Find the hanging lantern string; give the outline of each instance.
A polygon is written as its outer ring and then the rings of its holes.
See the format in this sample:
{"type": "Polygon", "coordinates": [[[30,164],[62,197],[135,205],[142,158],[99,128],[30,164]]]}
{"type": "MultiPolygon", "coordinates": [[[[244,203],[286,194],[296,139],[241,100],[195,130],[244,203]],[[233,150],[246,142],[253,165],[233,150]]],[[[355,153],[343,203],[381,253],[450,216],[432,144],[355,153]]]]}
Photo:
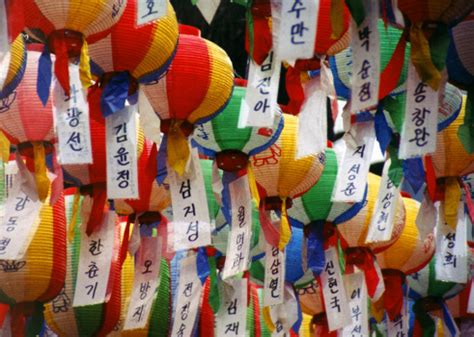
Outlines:
{"type": "Polygon", "coordinates": [[[74,196],[72,207],[72,211],[71,218],[68,228],[68,242],[71,244],[74,238],[77,220],[77,216],[79,211],[80,193],[80,192],[81,191],[77,190],[74,196]]]}
{"type": "Polygon", "coordinates": [[[180,120],[172,120],[167,135],[167,150],[168,162],[171,168],[172,168],[181,176],[184,174],[187,162],[190,156],[190,151],[188,142],[186,137],[184,133],[181,129],[181,125],[184,123],[180,120]]]}
{"type": "Polygon", "coordinates": [[[34,155],[35,180],[38,194],[38,196],[41,202],[44,202],[48,195],[49,191],[50,183],[46,172],[47,172],[45,160],[45,150],[44,146],[42,142],[32,142],[33,145],[34,155]]]}

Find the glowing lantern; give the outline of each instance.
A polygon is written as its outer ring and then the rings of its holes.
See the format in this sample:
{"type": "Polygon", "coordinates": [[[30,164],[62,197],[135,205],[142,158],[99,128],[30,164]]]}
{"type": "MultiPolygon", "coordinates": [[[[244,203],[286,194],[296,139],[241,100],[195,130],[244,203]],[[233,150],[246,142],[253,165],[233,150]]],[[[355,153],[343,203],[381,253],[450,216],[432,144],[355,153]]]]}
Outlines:
{"type": "Polygon", "coordinates": [[[233,77],[232,64],[225,52],[213,43],[197,36],[190,35],[182,33],[179,38],[176,54],[165,76],[156,83],[143,86],[144,91],[154,110],[161,120],[161,130],[165,135],[162,146],[167,148],[167,157],[169,165],[181,175],[184,171],[189,154],[188,136],[192,134],[194,125],[208,121],[224,109],[232,93],[233,77]],[[183,93],[186,93],[186,99],[183,99],[183,93]]]}
{"type": "Polygon", "coordinates": [[[167,69],[175,52],[178,39],[178,26],[173,8],[168,1],[167,6],[167,13],[159,19],[148,24],[137,27],[135,21],[137,14],[137,0],[128,0],[123,14],[120,20],[112,29],[110,34],[102,40],[90,45],[89,50],[91,62],[91,71],[93,75],[97,76],[104,89],[101,100],[102,113],[106,116],[124,107],[126,99],[136,93],[138,83],[147,83],[158,79],[167,69]]]}

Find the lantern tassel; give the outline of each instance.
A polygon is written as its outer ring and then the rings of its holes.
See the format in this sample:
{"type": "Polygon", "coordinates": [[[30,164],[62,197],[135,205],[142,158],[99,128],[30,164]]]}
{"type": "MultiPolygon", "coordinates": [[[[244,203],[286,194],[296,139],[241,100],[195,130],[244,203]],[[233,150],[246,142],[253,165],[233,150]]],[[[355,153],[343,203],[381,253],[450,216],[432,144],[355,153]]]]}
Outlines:
{"type": "Polygon", "coordinates": [[[4,133],[0,131],[0,153],[3,163],[8,163],[10,154],[10,143],[8,139],[4,134],[4,133]]]}
{"type": "Polygon", "coordinates": [[[286,198],[282,198],[281,220],[280,225],[280,238],[278,247],[282,252],[290,240],[291,238],[291,230],[288,219],[286,203],[286,198]]]}
{"type": "Polygon", "coordinates": [[[445,221],[452,229],[456,228],[457,221],[458,207],[459,200],[461,199],[461,189],[457,177],[447,177],[446,180],[445,203],[445,209],[444,207],[445,215],[445,221]]]}
{"type": "Polygon", "coordinates": [[[258,192],[258,188],[256,182],[255,176],[251,165],[250,162],[247,166],[247,174],[249,182],[249,186],[252,197],[257,205],[261,204],[260,203],[260,197],[258,192]]]}
{"type": "Polygon", "coordinates": [[[180,127],[183,121],[172,120],[170,128],[168,133],[167,146],[167,152],[168,162],[171,168],[172,168],[181,176],[184,174],[187,162],[190,156],[190,151],[188,141],[180,127]]]}
{"type": "Polygon", "coordinates": [[[54,40],[54,50],[56,58],[54,65],[54,69],[55,75],[57,79],[61,85],[66,95],[70,97],[70,89],[69,66],[69,60],[66,42],[62,39],[58,38],[54,40]]]}
{"type": "Polygon", "coordinates": [[[35,180],[38,194],[38,196],[41,202],[45,201],[48,195],[49,191],[50,183],[46,173],[45,152],[44,146],[42,142],[32,142],[33,145],[34,155],[35,180]]]}
{"type": "Polygon", "coordinates": [[[387,314],[391,321],[395,321],[396,317],[401,313],[403,305],[403,279],[401,274],[384,274],[385,289],[383,301],[387,314]]]}
{"type": "Polygon", "coordinates": [[[45,107],[49,99],[51,83],[52,79],[52,64],[50,52],[48,45],[46,43],[39,59],[38,66],[38,73],[36,87],[37,93],[43,105],[45,107]]]}
{"type": "Polygon", "coordinates": [[[271,307],[267,306],[262,309],[262,315],[265,323],[269,331],[272,333],[275,331],[275,326],[272,321],[270,312],[270,308],[271,307]]]}
{"type": "Polygon", "coordinates": [[[77,216],[79,211],[80,193],[81,192],[77,191],[74,196],[73,202],[72,209],[71,219],[68,228],[68,242],[72,244],[75,235],[75,231],[77,222],[77,216]]]}
{"type": "Polygon", "coordinates": [[[89,88],[92,84],[92,79],[90,67],[90,60],[87,41],[85,37],[83,37],[83,43],[81,49],[80,61],[79,68],[80,74],[80,78],[83,88],[85,89],[89,88]]]}
{"type": "Polygon", "coordinates": [[[421,79],[426,83],[434,90],[438,90],[442,77],[440,72],[433,63],[431,56],[429,43],[423,31],[422,24],[418,23],[411,26],[410,32],[411,50],[411,59],[421,79]]]}

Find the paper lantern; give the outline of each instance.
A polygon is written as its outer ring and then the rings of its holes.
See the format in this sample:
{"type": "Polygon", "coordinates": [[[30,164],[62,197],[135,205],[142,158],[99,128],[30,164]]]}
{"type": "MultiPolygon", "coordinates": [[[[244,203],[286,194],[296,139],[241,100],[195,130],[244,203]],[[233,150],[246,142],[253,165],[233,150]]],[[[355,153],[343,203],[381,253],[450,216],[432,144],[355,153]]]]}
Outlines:
{"type": "Polygon", "coordinates": [[[87,208],[90,213],[91,202],[88,202],[86,206],[78,196],[73,196],[68,190],[66,198],[66,209],[69,235],[67,247],[67,267],[66,280],[64,286],[59,294],[49,303],[45,306],[45,319],[52,330],[59,336],[105,336],[114,328],[120,317],[121,289],[121,268],[119,256],[120,234],[118,228],[119,224],[117,218],[116,225],[114,247],[115,252],[112,258],[110,271],[108,280],[109,284],[108,297],[106,301],[102,303],[77,307],[73,307],[73,301],[76,287],[76,283],[79,264],[81,241],[81,231],[78,226],[82,222],[81,213],[77,210],[83,205],[83,212],[87,208]]]}
{"type": "Polygon", "coordinates": [[[49,102],[44,106],[38,98],[36,94],[37,68],[42,48],[40,45],[35,44],[28,47],[28,61],[23,78],[20,85],[7,97],[2,100],[2,104],[0,116],[0,130],[5,134],[12,144],[17,145],[19,152],[35,160],[35,175],[39,196],[41,200],[45,200],[49,187],[49,182],[47,182],[45,156],[54,151],[53,145],[56,140],[53,123],[53,114],[51,102],[49,102]]]}
{"type": "Polygon", "coordinates": [[[398,3],[398,7],[411,23],[414,24],[421,22],[439,22],[447,24],[454,23],[468,14],[473,6],[472,2],[468,0],[461,0],[451,1],[450,4],[433,0],[418,0],[414,1],[406,0],[400,0],[398,3]]]}
{"type": "Polygon", "coordinates": [[[53,207],[47,198],[40,208],[39,215],[34,221],[39,223],[23,258],[19,260],[0,260],[0,302],[14,304],[12,314],[12,324],[13,334],[23,332],[26,317],[38,314],[35,303],[45,303],[54,299],[64,286],[66,271],[66,220],[64,210],[64,197],[62,193],[53,207]]]}
{"type": "Polygon", "coordinates": [[[295,158],[297,150],[298,118],[291,115],[284,115],[284,128],[278,140],[270,147],[257,155],[252,157],[251,161],[261,200],[260,205],[260,213],[264,215],[264,211],[275,210],[280,211],[282,220],[281,236],[275,232],[273,225],[269,222],[267,216],[267,221],[263,221],[261,216],[262,227],[267,241],[277,247],[279,239],[281,242],[280,247],[285,245],[290,238],[289,227],[287,227],[286,210],[290,205],[292,199],[301,195],[310,189],[319,179],[325,164],[325,153],[316,153],[299,158],[295,158]]]}
{"type": "MultiPolygon", "coordinates": [[[[352,69],[353,57],[351,48],[346,48],[346,49],[329,58],[330,67],[334,77],[334,83],[337,95],[342,98],[349,100],[351,93],[352,69]]],[[[378,31],[380,38],[380,45],[379,49],[380,59],[380,67],[381,71],[384,70],[395,55],[394,54],[399,41],[402,37],[404,31],[390,26],[386,26],[383,20],[381,18],[378,22],[378,31]]],[[[390,94],[395,95],[399,94],[405,90],[408,63],[408,59],[410,51],[410,45],[408,45],[403,54],[399,55],[404,59],[400,77],[390,94]]]]}
{"type": "Polygon", "coordinates": [[[200,152],[211,158],[215,158],[218,167],[226,171],[237,171],[246,167],[248,162],[249,156],[253,156],[266,149],[276,141],[280,134],[283,127],[283,120],[280,110],[276,113],[272,128],[246,127],[238,128],[241,105],[246,93],[246,88],[242,86],[234,86],[232,96],[228,104],[219,115],[206,123],[197,125],[192,140],[198,147],[200,152]]]}
{"type": "Polygon", "coordinates": [[[461,111],[456,119],[445,129],[437,134],[437,147],[436,152],[431,155],[434,171],[437,178],[446,177],[459,177],[474,172],[474,155],[470,155],[465,149],[458,137],[458,128],[462,125],[466,107],[466,103],[464,99],[461,111]]]}
{"type": "MultiPolygon", "coordinates": [[[[442,102],[438,110],[438,132],[443,130],[451,124],[458,116],[461,111],[463,103],[462,92],[451,84],[447,84],[443,96],[442,102]]],[[[405,92],[395,97],[387,98],[384,102],[384,112],[388,123],[394,132],[401,134],[405,115],[406,92],[405,92]]]]}
{"type": "MultiPolygon", "coordinates": [[[[55,69],[55,75],[66,93],[69,93],[69,72],[68,68],[69,58],[80,57],[81,79],[84,84],[90,83],[90,69],[88,53],[88,43],[92,43],[104,37],[110,30],[112,26],[118,22],[126,6],[127,1],[105,0],[93,0],[89,1],[77,0],[62,0],[54,2],[37,0],[24,0],[24,7],[25,23],[28,33],[38,40],[48,45],[45,55],[51,52],[55,53],[57,60],[54,65],[55,69]]],[[[39,70],[44,75],[50,73],[51,69],[43,63],[39,70]]],[[[47,96],[42,98],[43,102],[47,102],[47,96]]]]}
{"type": "MultiPolygon", "coordinates": [[[[20,33],[14,40],[11,45],[10,50],[11,55],[6,77],[4,82],[0,87],[0,100],[3,100],[10,96],[19,84],[24,74],[26,68],[27,58],[26,44],[25,44],[23,36],[20,33]]],[[[1,112],[9,102],[8,98],[6,102],[2,102],[2,106],[0,109],[1,112]]]]}
{"type": "Polygon", "coordinates": [[[406,211],[406,219],[405,226],[399,238],[391,247],[376,255],[376,257],[383,274],[385,282],[384,305],[391,320],[395,320],[402,308],[404,295],[402,286],[405,282],[405,276],[422,269],[431,259],[434,253],[435,245],[433,233],[424,238],[420,237],[416,223],[419,207],[419,203],[413,199],[403,198],[406,211]]]}
{"type": "Polygon", "coordinates": [[[127,97],[136,93],[137,83],[144,83],[156,80],[165,72],[171,61],[176,49],[178,38],[178,26],[175,13],[171,4],[167,1],[167,11],[165,15],[148,24],[137,27],[136,22],[137,0],[128,0],[123,14],[120,20],[112,29],[110,34],[103,39],[90,45],[89,50],[92,74],[96,76],[104,88],[101,103],[103,114],[106,116],[124,107],[127,97]]]}
{"type": "Polygon", "coordinates": [[[156,180],[157,170],[157,152],[156,145],[150,141],[145,139],[138,162],[138,181],[139,199],[115,199],[114,202],[115,209],[118,214],[125,215],[130,215],[145,212],[159,213],[167,208],[171,203],[170,193],[166,184],[162,185],[159,185],[156,180]]]}
{"type": "Polygon", "coordinates": [[[161,131],[165,134],[167,150],[168,164],[180,174],[183,173],[189,154],[189,146],[186,139],[192,132],[195,124],[207,122],[224,109],[232,93],[233,78],[232,63],[224,51],[213,43],[198,36],[181,34],[179,38],[176,54],[165,76],[156,83],[143,86],[144,91],[154,110],[161,120],[161,131]],[[186,93],[186,99],[183,99],[183,93],[186,93]]]}

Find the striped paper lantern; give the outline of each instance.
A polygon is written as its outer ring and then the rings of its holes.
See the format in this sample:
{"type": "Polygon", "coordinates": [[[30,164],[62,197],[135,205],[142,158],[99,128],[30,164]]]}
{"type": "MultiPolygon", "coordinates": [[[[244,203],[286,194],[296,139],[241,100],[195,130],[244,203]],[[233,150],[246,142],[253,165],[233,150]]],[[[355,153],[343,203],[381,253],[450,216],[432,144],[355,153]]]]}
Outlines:
{"type": "Polygon", "coordinates": [[[167,69],[175,52],[178,39],[178,26],[175,13],[171,4],[167,1],[167,11],[165,15],[147,25],[136,26],[137,6],[137,0],[128,0],[123,14],[120,20],[112,29],[110,34],[103,39],[90,45],[89,50],[91,62],[91,71],[99,80],[104,89],[102,100],[103,115],[109,115],[122,107],[127,96],[135,94],[137,88],[137,83],[147,83],[158,79],[167,69]]]}
{"type": "Polygon", "coordinates": [[[368,191],[365,205],[358,214],[348,221],[338,224],[337,229],[343,242],[343,246],[350,248],[359,248],[368,249],[375,253],[381,252],[386,249],[398,239],[403,231],[405,224],[405,218],[406,214],[403,200],[400,198],[396,206],[396,212],[394,217],[393,230],[390,240],[383,242],[369,243],[365,243],[366,238],[369,228],[378,194],[381,178],[375,174],[369,173],[368,178],[368,191]]]}
{"type": "Polygon", "coordinates": [[[272,128],[247,127],[239,128],[239,119],[241,106],[246,94],[246,88],[242,86],[234,86],[232,96],[228,104],[221,113],[211,120],[205,123],[197,125],[192,140],[193,144],[197,145],[200,152],[211,158],[215,158],[218,167],[226,171],[237,171],[246,167],[248,162],[249,156],[253,156],[263,151],[273,144],[279,136],[283,127],[283,120],[280,110],[276,113],[272,128]]]}
{"type": "Polygon", "coordinates": [[[27,48],[23,37],[20,33],[14,40],[11,45],[10,50],[11,54],[6,77],[4,82],[0,88],[0,100],[2,100],[0,111],[4,111],[5,107],[9,105],[9,97],[19,84],[24,74],[26,68],[27,58],[27,48]]]}
{"type": "Polygon", "coordinates": [[[109,285],[108,297],[105,302],[92,305],[88,305],[79,307],[73,307],[73,301],[76,287],[76,283],[79,264],[81,241],[81,231],[78,226],[82,222],[81,211],[77,211],[78,208],[88,208],[90,212],[91,203],[84,205],[80,199],[74,200],[75,196],[70,195],[66,197],[66,209],[69,229],[68,227],[69,236],[67,248],[67,271],[65,284],[60,293],[49,303],[45,306],[45,318],[50,328],[59,336],[106,336],[116,325],[120,317],[121,289],[121,274],[120,263],[118,255],[120,240],[119,224],[117,218],[116,225],[114,247],[115,252],[111,262],[111,267],[108,279],[109,285]],[[73,219],[74,214],[76,216],[74,221],[73,219]]]}
{"type": "MultiPolygon", "coordinates": [[[[346,48],[346,49],[329,58],[330,67],[334,77],[334,83],[337,95],[342,98],[347,100],[350,99],[351,91],[353,57],[351,48],[346,48]]],[[[381,71],[387,66],[393,55],[399,41],[402,37],[403,31],[399,29],[390,26],[386,26],[383,20],[381,18],[378,22],[378,31],[380,38],[380,47],[379,51],[380,57],[380,67],[381,71]]],[[[405,50],[403,66],[400,77],[395,89],[391,93],[391,95],[395,95],[399,94],[405,90],[409,53],[410,55],[410,46],[409,43],[405,50]]]]}
{"type": "Polygon", "coordinates": [[[66,221],[64,209],[64,197],[62,193],[53,207],[49,203],[49,196],[40,208],[39,215],[34,221],[38,223],[36,232],[34,234],[23,258],[19,260],[0,260],[0,302],[14,304],[14,313],[12,319],[12,329],[22,334],[22,315],[28,316],[36,303],[45,303],[54,299],[61,291],[64,285],[66,273],[66,221]]]}
{"type": "Polygon", "coordinates": [[[189,153],[189,146],[186,139],[193,133],[194,124],[203,123],[211,119],[224,109],[232,94],[233,78],[232,64],[226,53],[214,43],[195,35],[181,34],[179,38],[176,54],[165,76],[155,83],[143,86],[144,91],[155,112],[161,120],[161,130],[167,139],[167,157],[169,165],[182,175],[189,153]],[[183,92],[187,97],[183,100],[183,92]]]}

